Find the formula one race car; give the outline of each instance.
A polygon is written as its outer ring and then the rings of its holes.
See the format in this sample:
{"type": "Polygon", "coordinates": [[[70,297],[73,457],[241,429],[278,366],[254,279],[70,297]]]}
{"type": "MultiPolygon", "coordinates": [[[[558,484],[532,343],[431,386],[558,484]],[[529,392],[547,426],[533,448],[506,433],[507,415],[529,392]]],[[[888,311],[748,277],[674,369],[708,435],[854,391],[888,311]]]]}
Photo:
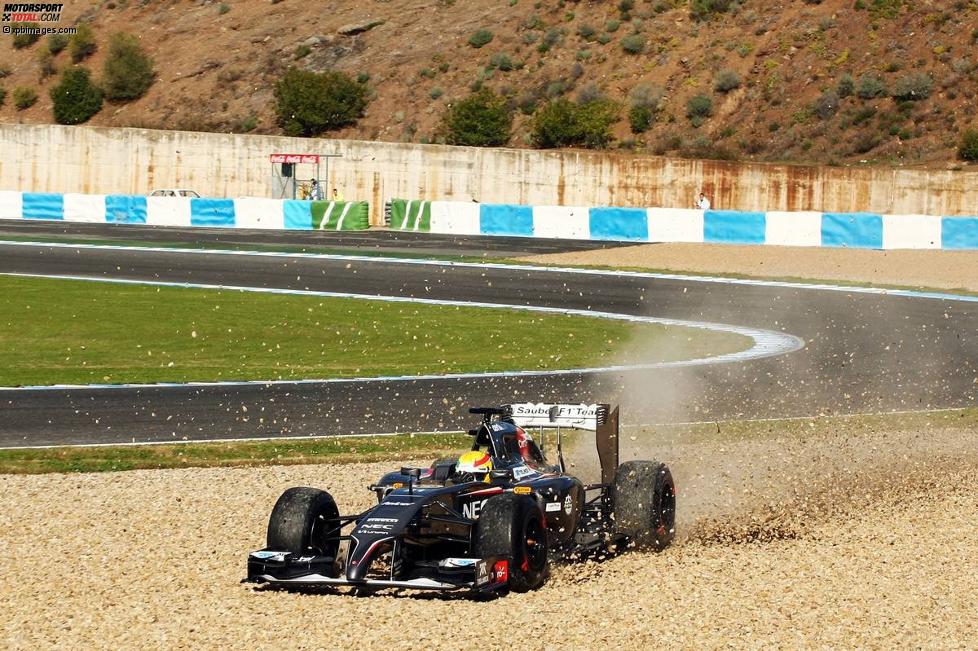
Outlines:
{"type": "Polygon", "coordinates": [[[269,519],[266,548],[249,554],[247,581],[280,588],[317,587],[352,587],[359,591],[389,588],[464,590],[487,594],[536,589],[547,580],[550,561],[618,551],[630,546],[658,551],[664,549],[674,538],[676,495],[670,471],[664,463],[635,460],[618,465],[618,409],[610,410],[608,405],[524,404],[469,409],[483,417],[482,423],[468,433],[473,437],[472,450],[457,459],[439,460],[426,469],[405,467],[386,475],[368,489],[377,493],[378,505],[356,515],[340,515],[332,496],[323,490],[301,487],[286,489],[275,505],[269,519]],[[602,481],[588,486],[566,472],[560,441],[562,426],[595,431],[602,481]],[[525,427],[557,429],[557,464],[552,466],[525,427]]]}

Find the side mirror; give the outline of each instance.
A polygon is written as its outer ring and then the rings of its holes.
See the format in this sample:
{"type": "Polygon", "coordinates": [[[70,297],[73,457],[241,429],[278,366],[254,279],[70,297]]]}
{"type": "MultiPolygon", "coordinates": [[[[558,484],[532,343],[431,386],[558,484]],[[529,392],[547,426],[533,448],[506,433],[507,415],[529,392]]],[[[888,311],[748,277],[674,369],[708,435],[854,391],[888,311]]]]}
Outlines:
{"type": "Polygon", "coordinates": [[[419,468],[402,467],[399,472],[402,474],[411,477],[415,479],[419,479],[421,475],[421,469],[419,468]]]}
{"type": "Polygon", "coordinates": [[[490,475],[491,479],[496,480],[510,480],[513,478],[512,469],[495,469],[490,471],[490,475]]]}

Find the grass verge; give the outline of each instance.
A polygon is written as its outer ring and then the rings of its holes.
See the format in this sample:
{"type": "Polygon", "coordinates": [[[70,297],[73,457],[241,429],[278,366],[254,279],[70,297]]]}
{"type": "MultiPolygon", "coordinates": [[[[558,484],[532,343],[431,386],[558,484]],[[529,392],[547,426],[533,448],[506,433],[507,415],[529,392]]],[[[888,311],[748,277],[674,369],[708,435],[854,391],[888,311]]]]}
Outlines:
{"type": "Polygon", "coordinates": [[[0,386],[107,383],[143,383],[231,380],[282,380],[572,368],[618,363],[623,345],[638,336],[651,354],[646,361],[665,361],[743,350],[751,344],[747,337],[689,329],[501,309],[473,308],[184,288],[107,284],[84,281],[0,276],[0,386]]]}
{"type": "Polygon", "coordinates": [[[67,447],[40,449],[0,449],[0,474],[28,474],[120,471],[142,469],[167,469],[191,467],[286,465],[322,463],[348,463],[403,459],[412,457],[443,456],[456,454],[471,445],[471,438],[464,434],[440,434],[418,435],[405,434],[392,436],[269,440],[265,441],[196,443],[134,446],[67,447]]]}

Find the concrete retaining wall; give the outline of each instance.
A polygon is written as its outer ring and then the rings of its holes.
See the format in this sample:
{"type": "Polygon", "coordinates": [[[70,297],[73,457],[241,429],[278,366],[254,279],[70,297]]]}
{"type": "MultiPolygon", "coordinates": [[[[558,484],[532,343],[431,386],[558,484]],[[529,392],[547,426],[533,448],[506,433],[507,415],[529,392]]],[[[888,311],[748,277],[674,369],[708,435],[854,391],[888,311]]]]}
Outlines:
{"type": "MultiPolygon", "coordinates": [[[[610,152],[517,150],[132,129],[6,124],[0,126],[0,190],[58,193],[137,195],[162,187],[188,187],[211,197],[269,196],[272,171],[270,153],[334,153],[342,157],[330,160],[327,188],[338,187],[347,199],[368,201],[372,205],[371,224],[382,224],[384,198],[408,196],[434,200],[549,206],[591,206],[596,205],[690,207],[701,188],[709,195],[715,208],[756,211],[815,211],[831,213],[871,212],[875,214],[978,215],[978,173],[870,168],[812,167],[683,160],[610,152]]],[[[311,168],[300,167],[299,173],[309,177],[311,168]]]]}
{"type": "Polygon", "coordinates": [[[543,206],[477,204],[470,202],[434,202],[395,199],[391,203],[391,229],[426,232],[649,242],[685,242],[891,249],[978,249],[978,217],[877,214],[872,213],[766,212],[654,208],[543,206]]]}

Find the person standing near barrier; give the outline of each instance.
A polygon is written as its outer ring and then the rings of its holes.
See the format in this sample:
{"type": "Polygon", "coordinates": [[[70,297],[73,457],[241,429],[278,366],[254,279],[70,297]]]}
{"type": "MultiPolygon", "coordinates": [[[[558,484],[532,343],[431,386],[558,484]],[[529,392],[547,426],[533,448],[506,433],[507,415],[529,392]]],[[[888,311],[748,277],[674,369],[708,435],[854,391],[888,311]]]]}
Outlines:
{"type": "Polygon", "coordinates": [[[324,197],[323,196],[323,190],[319,184],[317,179],[312,179],[311,183],[310,196],[310,200],[317,201],[322,201],[324,197]]]}
{"type": "Polygon", "coordinates": [[[711,201],[706,197],[705,193],[701,192],[698,198],[695,202],[696,208],[706,211],[711,209],[711,201]]]}
{"type": "Polygon", "coordinates": [[[338,190],[338,189],[334,187],[332,193],[331,200],[335,202],[341,202],[345,200],[342,194],[338,190]]]}

